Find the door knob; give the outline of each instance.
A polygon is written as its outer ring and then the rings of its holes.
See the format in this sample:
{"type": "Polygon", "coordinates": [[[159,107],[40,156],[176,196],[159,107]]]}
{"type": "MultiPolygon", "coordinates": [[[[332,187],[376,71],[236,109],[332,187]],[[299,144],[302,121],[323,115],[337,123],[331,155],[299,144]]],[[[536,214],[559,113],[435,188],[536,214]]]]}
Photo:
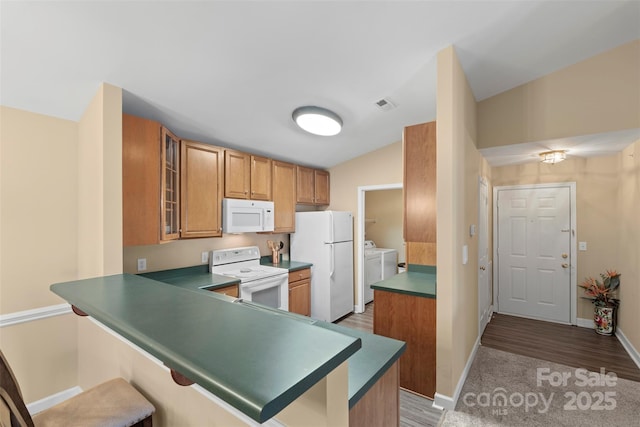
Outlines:
{"type": "Polygon", "coordinates": [[[485,269],[485,266],[480,266],[480,270],[485,271],[486,267],[485,269]]]}
{"type": "Polygon", "coordinates": [[[569,267],[569,264],[567,263],[563,263],[562,266],[562,268],[566,268],[565,269],[569,267]]]}
{"type": "Polygon", "coordinates": [[[564,259],[568,258],[568,254],[566,253],[564,253],[561,255],[563,259],[564,259]]]}

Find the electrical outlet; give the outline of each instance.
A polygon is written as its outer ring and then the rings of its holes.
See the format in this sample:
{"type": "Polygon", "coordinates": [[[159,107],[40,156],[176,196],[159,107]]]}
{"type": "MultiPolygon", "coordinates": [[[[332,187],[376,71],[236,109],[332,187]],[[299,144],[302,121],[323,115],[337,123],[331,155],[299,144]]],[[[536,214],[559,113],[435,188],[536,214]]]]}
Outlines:
{"type": "Polygon", "coordinates": [[[147,268],[146,259],[144,258],[139,258],[141,259],[137,259],[137,271],[145,271],[147,268]]]}
{"type": "Polygon", "coordinates": [[[203,263],[207,263],[209,260],[209,252],[202,252],[201,255],[201,262],[203,263]]]}

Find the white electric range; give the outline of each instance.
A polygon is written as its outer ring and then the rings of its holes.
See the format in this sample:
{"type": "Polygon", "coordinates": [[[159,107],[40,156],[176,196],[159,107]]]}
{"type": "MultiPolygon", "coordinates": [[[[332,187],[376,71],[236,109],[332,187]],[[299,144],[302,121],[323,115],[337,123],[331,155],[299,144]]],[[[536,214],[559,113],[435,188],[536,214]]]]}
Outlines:
{"type": "Polygon", "coordinates": [[[236,248],[212,251],[210,255],[210,272],[216,274],[232,277],[240,280],[239,291],[239,298],[245,301],[255,302],[269,307],[288,310],[288,270],[269,266],[260,265],[260,253],[257,246],[236,248]]]}

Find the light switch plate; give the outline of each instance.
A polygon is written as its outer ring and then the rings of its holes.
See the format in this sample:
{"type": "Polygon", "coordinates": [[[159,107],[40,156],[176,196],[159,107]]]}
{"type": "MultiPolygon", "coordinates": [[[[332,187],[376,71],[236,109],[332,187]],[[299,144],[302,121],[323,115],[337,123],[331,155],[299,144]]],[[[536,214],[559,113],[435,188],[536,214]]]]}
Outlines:
{"type": "Polygon", "coordinates": [[[468,246],[466,245],[464,245],[462,249],[462,261],[463,265],[466,265],[468,262],[468,246]]]}
{"type": "Polygon", "coordinates": [[[579,250],[582,251],[587,251],[587,242],[579,242],[579,250]]]}

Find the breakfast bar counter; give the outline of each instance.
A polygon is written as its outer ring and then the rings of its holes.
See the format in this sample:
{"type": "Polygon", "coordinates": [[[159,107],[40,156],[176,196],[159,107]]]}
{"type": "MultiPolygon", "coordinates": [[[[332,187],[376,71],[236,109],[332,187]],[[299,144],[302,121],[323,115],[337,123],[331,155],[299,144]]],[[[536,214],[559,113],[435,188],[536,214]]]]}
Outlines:
{"type": "Polygon", "coordinates": [[[362,344],[359,338],[342,334],[285,316],[271,314],[267,311],[257,310],[240,303],[229,302],[227,298],[211,292],[195,292],[135,275],[121,274],[52,285],[51,290],[75,307],[157,358],[179,375],[198,384],[258,422],[262,423],[274,416],[359,350],[362,344]]]}
{"type": "Polygon", "coordinates": [[[270,419],[343,362],[348,359],[349,408],[353,408],[380,380],[388,371],[392,372],[405,348],[403,342],[338,326],[276,309],[272,309],[207,291],[208,287],[234,284],[233,279],[205,273],[205,265],[148,274],[143,276],[124,274],[51,285],[51,290],[77,308],[159,359],[170,369],[196,383],[260,423],[270,419]]]}

